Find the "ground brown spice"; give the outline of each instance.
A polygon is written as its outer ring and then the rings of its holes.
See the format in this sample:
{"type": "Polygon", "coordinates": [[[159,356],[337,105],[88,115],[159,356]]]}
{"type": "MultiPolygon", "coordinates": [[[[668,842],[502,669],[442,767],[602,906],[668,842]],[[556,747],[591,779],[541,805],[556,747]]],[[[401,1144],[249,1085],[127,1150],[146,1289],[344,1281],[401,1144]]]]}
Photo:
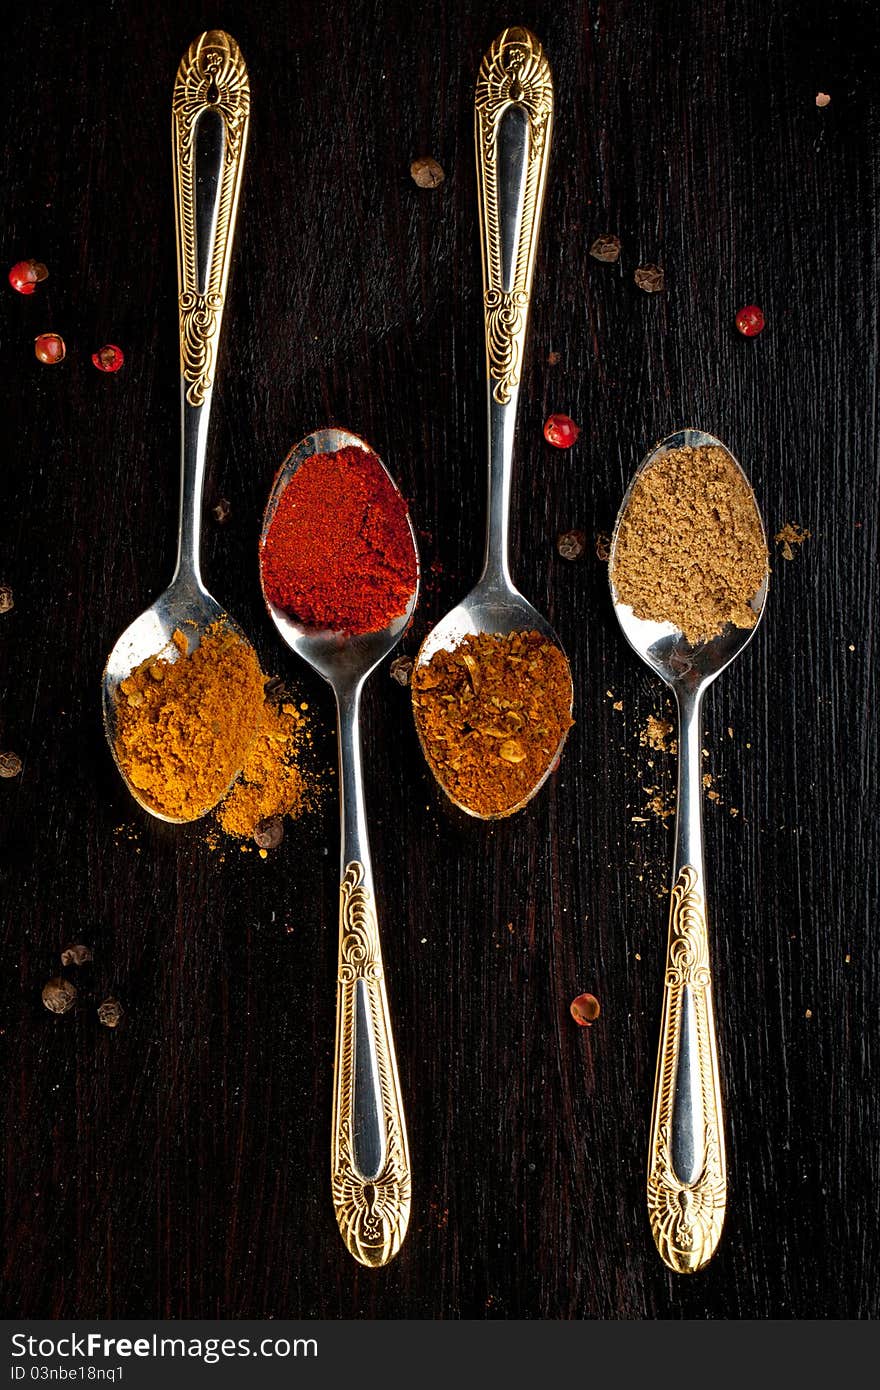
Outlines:
{"type": "Polygon", "coordinates": [[[219,620],[208,628],[189,655],[186,635],[178,628],[166,653],[157,653],[121,682],[118,696],[115,741],[116,756],[129,781],[158,812],[175,820],[192,820],[214,807],[242,765],[258,728],[262,710],[264,680],[256,654],[247,643],[219,620]]]}
{"type": "Polygon", "coordinates": [[[452,800],[481,816],[502,817],[516,810],[540,780],[556,754],[560,741],[571,724],[572,687],[568,664],[562,651],[535,631],[517,631],[506,635],[486,634],[468,636],[454,651],[438,650],[427,664],[415,668],[412,675],[413,705],[417,727],[428,762],[452,800]]]}
{"type": "Polygon", "coordinates": [[[612,579],[619,601],[632,607],[637,618],[674,624],[693,645],[717,635],[729,621],[740,628],[752,628],[758,619],[749,605],[765,579],[768,567],[766,545],[749,486],[725,449],[715,446],[671,450],[659,458],[636,482],[619,528],[612,560],[612,579]]]}

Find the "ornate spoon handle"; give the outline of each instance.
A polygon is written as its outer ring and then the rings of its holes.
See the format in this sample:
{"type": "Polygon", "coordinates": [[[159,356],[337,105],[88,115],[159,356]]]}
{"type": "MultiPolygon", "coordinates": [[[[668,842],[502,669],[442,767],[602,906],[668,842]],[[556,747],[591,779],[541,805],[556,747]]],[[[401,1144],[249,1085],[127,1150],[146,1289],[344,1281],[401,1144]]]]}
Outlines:
{"type": "Polygon", "coordinates": [[[387,1001],[369,853],[361,772],[358,719],[360,687],[350,694],[338,694],[342,834],[336,1034],[331,1149],[332,1198],[340,1233],[350,1253],[365,1266],[380,1267],[396,1256],[408,1227],[411,1197],[411,1177],[407,1135],[387,1001]]]}
{"type": "Polygon", "coordinates": [[[718,1245],[726,1209],[726,1171],[723,1116],[714,1023],[701,828],[700,695],[679,689],[679,766],[675,864],[671,896],[663,1007],[651,1126],[647,1190],[649,1218],[655,1242],[663,1261],[676,1272],[694,1272],[708,1261],[718,1245]]]}
{"type": "Polygon", "coordinates": [[[548,62],[538,39],[525,28],[508,28],[496,39],[482,61],[475,92],[475,133],[487,359],[489,471],[487,543],[483,577],[509,586],[507,542],[511,472],[516,411],[553,123],[553,84],[548,62]]]}
{"type": "Polygon", "coordinates": [[[182,451],[181,527],[177,572],[192,571],[199,581],[199,534],[205,454],[217,349],[220,334],[249,122],[250,92],[248,73],[236,41],[223,31],[207,31],[194,41],[182,59],[175,80],[172,102],[172,140],[174,167],[181,375],[182,451]]]}

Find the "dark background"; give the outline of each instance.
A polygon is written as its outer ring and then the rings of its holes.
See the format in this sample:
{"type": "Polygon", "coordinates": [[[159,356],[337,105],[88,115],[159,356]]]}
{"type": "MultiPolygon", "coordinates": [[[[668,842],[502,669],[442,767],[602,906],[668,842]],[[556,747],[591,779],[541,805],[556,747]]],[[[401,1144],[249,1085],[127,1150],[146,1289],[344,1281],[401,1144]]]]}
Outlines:
{"type": "Polygon", "coordinates": [[[63,4],[45,0],[6,24],[3,268],[24,256],[45,260],[52,277],[28,300],[0,286],[7,445],[2,471],[0,579],[14,586],[15,610],[1,617],[0,743],[24,758],[22,777],[0,783],[5,1189],[4,1307],[11,1316],[818,1318],[878,1315],[878,1145],[876,736],[871,725],[877,603],[877,247],[880,30],[871,5],[759,0],[501,3],[63,4]],[[559,772],[524,814],[492,828],[453,816],[420,758],[405,691],[377,671],[363,711],[372,845],[414,1176],[412,1224],[399,1259],[378,1273],[357,1267],[337,1236],[328,1183],[339,837],[334,792],[270,857],[208,850],[201,825],[177,829],[144,816],[127,796],[105,745],[99,717],[100,668],[119,631],[167,584],[174,563],[179,415],[169,101],[178,58],[202,28],[224,26],[240,41],[252,78],[251,132],[214,408],[203,550],[207,584],[254,638],[266,668],[294,676],[319,721],[318,761],[334,761],[331,692],[280,647],[260,602],[255,548],[266,489],[289,446],[319,424],[343,424],[370,439],[411,499],[428,583],[406,650],[472,585],[483,552],[485,391],[471,103],[480,58],[501,27],[524,21],[543,39],[556,79],[557,119],[520,410],[512,571],[558,629],[573,662],[578,716],[559,772]],[[656,438],[689,423],[721,435],[751,474],[771,536],[790,521],[813,533],[789,564],[775,551],[768,613],[752,645],[707,700],[705,741],[721,800],[705,811],[720,1044],[728,1121],[731,1202],[722,1247],[705,1273],[676,1278],[656,1258],[645,1215],[644,1172],[660,1000],[671,826],[644,810],[649,785],[674,792],[674,760],[639,746],[647,715],[664,711],[663,691],[617,631],[594,538],[609,530],[631,472],[656,438]],[[39,990],[76,939],[94,947],[76,1011],[58,1019],[43,1009],[39,990]],[[541,438],[544,416],[561,409],[582,425],[575,449],[556,453],[541,438]],[[65,335],[68,360],[48,369],[33,359],[33,335],[50,328],[65,335]],[[599,996],[603,1015],[590,1031],[574,1026],[567,1005],[584,988],[599,996]],[[751,342],[734,331],[734,311],[752,301],[764,307],[767,330],[751,342]],[[430,152],[447,172],[437,191],[416,188],[409,161],[430,152]],[[666,293],[649,297],[633,285],[633,268],[650,260],[666,268],[666,293]],[[574,564],[556,554],[556,534],[575,525],[587,533],[587,554],[574,564]],[[127,352],[118,377],[100,376],[88,359],[107,340],[127,352]],[[616,267],[589,258],[591,240],[610,230],[624,242],[616,267]],[[97,1024],[94,1005],[113,992],[127,1011],[115,1033],[97,1024]],[[221,529],[207,510],[223,495],[233,512],[221,529]]]}

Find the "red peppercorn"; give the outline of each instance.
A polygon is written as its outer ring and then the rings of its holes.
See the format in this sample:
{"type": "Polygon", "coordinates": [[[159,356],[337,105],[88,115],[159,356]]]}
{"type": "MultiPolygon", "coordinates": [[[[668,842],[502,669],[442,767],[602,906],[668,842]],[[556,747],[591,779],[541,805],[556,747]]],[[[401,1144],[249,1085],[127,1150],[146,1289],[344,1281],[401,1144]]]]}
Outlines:
{"type": "Polygon", "coordinates": [[[60,363],[66,355],[66,347],[60,335],[53,333],[46,333],[38,336],[35,340],[34,346],[36,358],[42,363],[50,365],[60,363]]]}
{"type": "Polygon", "coordinates": [[[94,366],[99,370],[106,373],[116,373],[124,364],[124,355],[121,349],[113,344],[107,344],[93,354],[91,359],[94,366]]]}
{"type": "Polygon", "coordinates": [[[600,1004],[594,995],[585,993],[575,997],[570,1006],[570,1012],[577,1023],[583,1027],[589,1027],[600,1015],[600,1004]]]}
{"type": "Polygon", "coordinates": [[[765,323],[763,312],[757,305],[747,305],[736,313],[736,326],[740,333],[747,337],[754,337],[763,330],[765,323]]]}
{"type": "Polygon", "coordinates": [[[571,447],[577,440],[580,430],[578,425],[569,417],[563,414],[552,414],[546,421],[544,427],[544,434],[546,441],[558,449],[566,449],[571,447]]]}
{"type": "Polygon", "coordinates": [[[37,284],[47,278],[48,271],[45,265],[32,259],[17,262],[8,272],[8,279],[11,286],[18,292],[24,295],[30,295],[34,293],[37,284]]]}

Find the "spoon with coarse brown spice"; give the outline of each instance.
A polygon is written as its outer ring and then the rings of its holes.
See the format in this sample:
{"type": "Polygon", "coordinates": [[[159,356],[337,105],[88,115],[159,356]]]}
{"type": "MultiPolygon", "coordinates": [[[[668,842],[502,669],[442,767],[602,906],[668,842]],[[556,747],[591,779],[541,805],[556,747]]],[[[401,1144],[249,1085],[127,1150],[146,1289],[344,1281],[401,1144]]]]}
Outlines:
{"type": "Polygon", "coordinates": [[[678,796],[663,1009],[651,1126],[647,1192],[653,1238],[665,1263],[676,1272],[694,1272],[708,1262],[719,1242],[726,1206],[726,1167],[722,1103],[715,1038],[701,822],[702,768],[701,706],[706,689],[751,640],[764,610],[768,587],[767,543],[751,485],[735,459],[716,437],[690,428],[665,438],[645,457],[623,501],[612,538],[609,572],[614,609],[626,638],[639,655],[672,688],[678,707],[678,796]]]}
{"type": "Polygon", "coordinates": [[[488,517],[484,570],[472,591],[438,623],[423,641],[412,676],[413,710],[421,745],[431,770],[448,797],[468,814],[485,819],[511,815],[531,800],[557,764],[571,720],[572,684],[567,660],[554,629],[513,584],[508,561],[510,495],[516,414],[552,129],[554,97],[550,67],[539,40],[525,28],[508,28],[495,40],[481,63],[475,94],[475,131],[484,297],[488,399],[488,517]]]}

